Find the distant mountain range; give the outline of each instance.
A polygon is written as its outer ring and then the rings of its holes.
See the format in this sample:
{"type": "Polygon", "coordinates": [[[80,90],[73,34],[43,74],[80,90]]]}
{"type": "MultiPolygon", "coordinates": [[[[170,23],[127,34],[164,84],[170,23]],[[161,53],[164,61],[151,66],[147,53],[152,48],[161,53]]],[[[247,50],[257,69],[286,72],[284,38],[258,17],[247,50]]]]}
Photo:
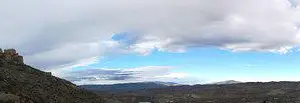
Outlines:
{"type": "MultiPolygon", "coordinates": [[[[155,81],[153,82],[148,82],[130,83],[113,84],[111,85],[81,85],[81,87],[86,89],[90,91],[99,92],[104,93],[102,92],[118,93],[123,92],[136,91],[152,89],[163,88],[171,86],[180,86],[183,84],[180,84],[172,82],[167,82],[155,81]]],[[[230,84],[243,83],[238,81],[232,80],[226,80],[228,81],[224,81],[212,83],[209,84],[223,85],[221,84],[230,84]]]]}
{"type": "Polygon", "coordinates": [[[215,84],[219,85],[226,84],[232,84],[243,83],[243,82],[232,80],[226,80],[228,81],[224,81],[211,83],[209,84],[215,84]]]}
{"type": "Polygon", "coordinates": [[[115,84],[109,85],[82,85],[81,87],[91,91],[102,92],[112,92],[114,93],[121,92],[136,91],[150,89],[158,88],[162,88],[172,86],[176,86],[181,85],[173,82],[162,82],[156,81],[154,82],[148,82],[132,83],[115,84]]]}

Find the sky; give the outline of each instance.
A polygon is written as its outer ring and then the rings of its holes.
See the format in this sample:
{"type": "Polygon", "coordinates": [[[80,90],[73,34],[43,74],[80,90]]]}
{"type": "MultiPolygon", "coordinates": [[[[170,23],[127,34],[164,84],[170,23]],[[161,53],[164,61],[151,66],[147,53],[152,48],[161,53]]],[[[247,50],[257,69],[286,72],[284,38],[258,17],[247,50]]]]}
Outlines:
{"type": "Polygon", "coordinates": [[[39,0],[28,0],[24,1],[14,0],[0,0],[0,48],[16,48],[25,59],[25,63],[44,71],[50,72],[54,75],[71,81],[76,84],[107,84],[156,81],[173,82],[184,84],[201,84],[227,80],[235,80],[244,82],[263,81],[300,81],[300,76],[296,74],[300,71],[298,64],[300,60],[300,0],[294,0],[173,0],[60,0],[43,1],[39,0]]]}

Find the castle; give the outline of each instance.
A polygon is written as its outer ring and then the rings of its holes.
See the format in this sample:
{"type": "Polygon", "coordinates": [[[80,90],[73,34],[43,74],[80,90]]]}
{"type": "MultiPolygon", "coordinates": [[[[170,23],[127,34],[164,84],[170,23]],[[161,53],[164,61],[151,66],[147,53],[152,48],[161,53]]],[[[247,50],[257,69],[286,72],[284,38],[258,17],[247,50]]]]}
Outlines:
{"type": "Polygon", "coordinates": [[[23,57],[18,54],[15,49],[4,49],[4,52],[0,47],[0,59],[1,59],[14,64],[24,64],[23,57]]]}

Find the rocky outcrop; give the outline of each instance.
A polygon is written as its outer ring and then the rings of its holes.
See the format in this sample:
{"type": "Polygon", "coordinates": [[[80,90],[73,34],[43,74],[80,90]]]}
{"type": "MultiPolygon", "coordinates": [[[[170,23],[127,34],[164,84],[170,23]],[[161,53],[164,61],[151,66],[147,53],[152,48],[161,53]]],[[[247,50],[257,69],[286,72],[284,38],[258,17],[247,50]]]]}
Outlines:
{"type": "Polygon", "coordinates": [[[2,60],[2,62],[6,62],[14,64],[24,64],[23,57],[18,54],[15,49],[5,49],[3,52],[1,48],[0,47],[0,57],[2,60]]]}

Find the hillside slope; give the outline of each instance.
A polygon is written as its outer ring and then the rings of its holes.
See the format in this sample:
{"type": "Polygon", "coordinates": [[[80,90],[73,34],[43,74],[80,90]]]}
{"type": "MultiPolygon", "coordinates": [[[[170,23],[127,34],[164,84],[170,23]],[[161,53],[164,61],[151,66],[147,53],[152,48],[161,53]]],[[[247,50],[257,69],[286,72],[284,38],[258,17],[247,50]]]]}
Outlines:
{"type": "Polygon", "coordinates": [[[51,73],[47,73],[33,68],[23,63],[23,57],[18,55],[14,49],[10,49],[4,51],[0,50],[0,103],[103,103],[103,100],[99,98],[96,94],[88,92],[80,88],[68,81],[52,76],[51,73]]]}

